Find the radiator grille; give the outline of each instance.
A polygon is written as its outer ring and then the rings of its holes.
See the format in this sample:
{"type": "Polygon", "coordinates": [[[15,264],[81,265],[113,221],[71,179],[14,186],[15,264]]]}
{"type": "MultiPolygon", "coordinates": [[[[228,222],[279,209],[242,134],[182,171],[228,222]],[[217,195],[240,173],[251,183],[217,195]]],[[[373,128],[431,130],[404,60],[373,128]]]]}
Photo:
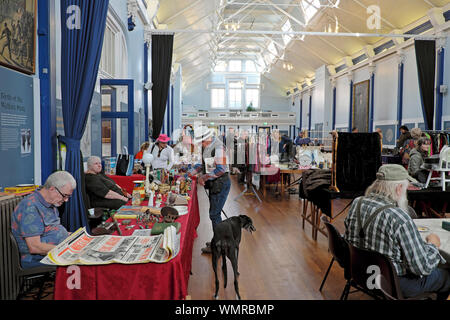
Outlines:
{"type": "Polygon", "coordinates": [[[11,216],[16,206],[23,198],[23,196],[10,196],[12,197],[0,200],[0,277],[0,300],[11,300],[16,298],[19,290],[19,280],[14,271],[11,259],[12,255],[11,248],[12,248],[9,236],[9,230],[11,223],[11,216]]]}

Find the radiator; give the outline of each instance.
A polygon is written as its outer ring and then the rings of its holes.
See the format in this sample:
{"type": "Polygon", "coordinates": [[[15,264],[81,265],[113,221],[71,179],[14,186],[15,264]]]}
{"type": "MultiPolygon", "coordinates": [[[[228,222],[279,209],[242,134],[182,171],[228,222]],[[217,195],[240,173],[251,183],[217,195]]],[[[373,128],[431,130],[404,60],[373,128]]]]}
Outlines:
{"type": "Polygon", "coordinates": [[[11,259],[12,256],[11,249],[12,248],[9,235],[9,231],[11,223],[11,216],[16,206],[23,198],[23,196],[13,196],[9,197],[6,197],[0,201],[0,300],[12,300],[16,298],[19,290],[19,280],[14,271],[11,259]]]}

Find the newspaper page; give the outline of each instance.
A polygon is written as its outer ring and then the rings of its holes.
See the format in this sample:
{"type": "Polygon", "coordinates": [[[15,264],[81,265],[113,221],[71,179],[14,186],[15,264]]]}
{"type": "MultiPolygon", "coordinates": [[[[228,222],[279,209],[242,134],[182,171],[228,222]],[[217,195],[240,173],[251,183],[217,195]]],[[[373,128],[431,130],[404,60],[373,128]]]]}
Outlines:
{"type": "Polygon", "coordinates": [[[176,234],[176,230],[173,226],[165,230],[163,234],[152,236],[114,236],[110,235],[98,236],[91,236],[87,234],[85,228],[81,228],[48,253],[48,255],[40,261],[45,264],[58,265],[70,265],[74,264],[83,265],[95,265],[115,263],[130,264],[154,262],[161,263],[167,262],[177,255],[179,251],[180,236],[176,234]]]}

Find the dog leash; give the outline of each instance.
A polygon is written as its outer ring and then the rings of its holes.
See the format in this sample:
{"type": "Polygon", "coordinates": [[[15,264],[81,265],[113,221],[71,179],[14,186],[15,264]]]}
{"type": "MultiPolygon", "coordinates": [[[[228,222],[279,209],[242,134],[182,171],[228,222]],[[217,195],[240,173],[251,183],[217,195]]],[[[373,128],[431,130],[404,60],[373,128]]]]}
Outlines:
{"type": "MultiPolygon", "coordinates": [[[[207,188],[204,188],[205,192],[207,195],[209,200],[210,200],[210,196],[206,189],[207,188]]],[[[229,218],[223,209],[223,207],[221,212],[225,215],[225,217],[228,219],[229,218]]]]}

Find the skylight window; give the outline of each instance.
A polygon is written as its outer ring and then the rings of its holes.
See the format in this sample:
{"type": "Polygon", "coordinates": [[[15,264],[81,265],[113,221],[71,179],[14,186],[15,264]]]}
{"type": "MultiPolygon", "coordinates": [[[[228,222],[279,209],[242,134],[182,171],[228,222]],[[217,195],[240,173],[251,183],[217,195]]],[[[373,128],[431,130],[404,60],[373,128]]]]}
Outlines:
{"type": "MultiPolygon", "coordinates": [[[[282,31],[285,32],[292,32],[293,30],[290,22],[289,19],[288,19],[284,25],[282,27],[282,31]]],[[[283,41],[285,45],[286,47],[292,39],[293,35],[283,34],[283,41]]]]}
{"type": "Polygon", "coordinates": [[[226,61],[222,60],[218,61],[214,69],[215,72],[225,72],[227,67],[226,61]]]}
{"type": "Polygon", "coordinates": [[[303,0],[302,3],[303,10],[305,15],[305,21],[307,25],[311,19],[312,19],[319,9],[320,7],[320,0],[303,0]]]}

